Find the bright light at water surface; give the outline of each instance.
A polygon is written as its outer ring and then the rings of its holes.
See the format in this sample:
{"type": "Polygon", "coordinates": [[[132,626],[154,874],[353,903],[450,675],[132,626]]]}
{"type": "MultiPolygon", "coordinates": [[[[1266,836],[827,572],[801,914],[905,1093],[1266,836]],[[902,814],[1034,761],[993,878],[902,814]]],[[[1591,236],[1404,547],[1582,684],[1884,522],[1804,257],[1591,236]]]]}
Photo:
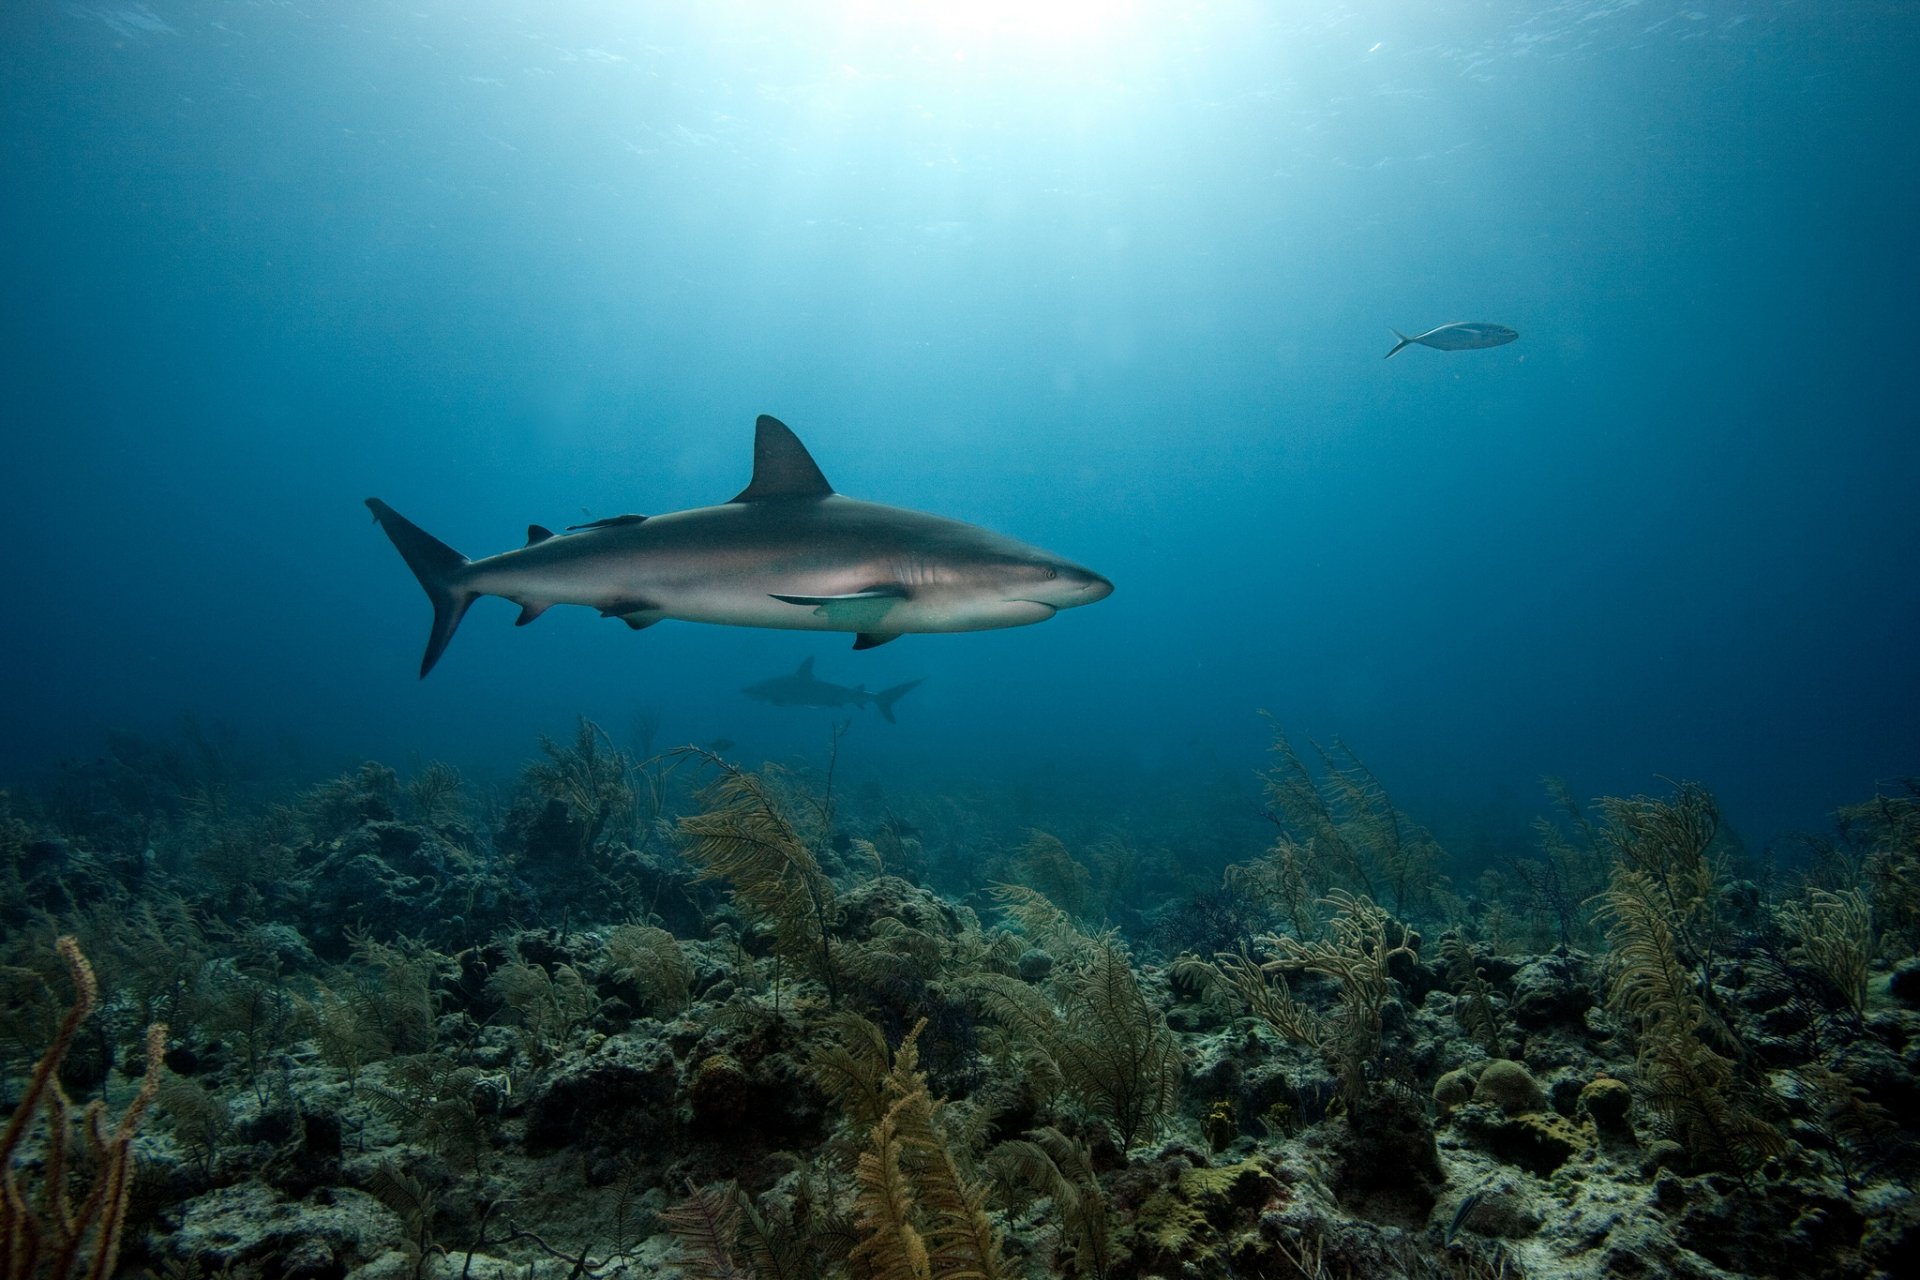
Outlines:
{"type": "Polygon", "coordinates": [[[973,50],[988,49],[1034,57],[1071,59],[1099,53],[1140,32],[1144,6],[1136,0],[842,0],[849,26],[893,32],[948,47],[954,56],[964,58],[973,50]]]}

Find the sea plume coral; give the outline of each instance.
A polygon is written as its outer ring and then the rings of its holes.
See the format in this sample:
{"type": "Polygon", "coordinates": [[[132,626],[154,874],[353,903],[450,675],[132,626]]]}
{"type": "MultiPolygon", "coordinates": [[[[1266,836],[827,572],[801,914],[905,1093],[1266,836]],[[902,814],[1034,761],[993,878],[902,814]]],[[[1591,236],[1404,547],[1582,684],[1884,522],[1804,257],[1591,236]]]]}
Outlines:
{"type": "Polygon", "coordinates": [[[700,879],[727,879],[737,902],[748,916],[771,924],[779,953],[812,970],[825,984],[831,1002],[838,1003],[838,989],[832,930],[839,917],[835,890],[811,848],[778,805],[763,780],[707,751],[689,747],[685,752],[720,769],[720,776],[700,793],[707,811],[679,820],[686,856],[701,868],[700,879]]]}
{"type": "Polygon", "coordinates": [[[79,1028],[96,1007],[98,990],[92,969],[73,937],[65,935],[55,945],[68,966],[75,996],[53,1039],[31,1075],[25,1092],[0,1139],[0,1240],[6,1245],[0,1268],[4,1280],[87,1278],[101,1280],[113,1273],[128,1205],[132,1139],[160,1084],[167,1031],[163,1023],[150,1026],[146,1038],[146,1072],[138,1092],[115,1126],[108,1128],[105,1103],[95,1100],[81,1113],[80,1128],[92,1176],[84,1194],[76,1202],[70,1184],[74,1170],[72,1106],[56,1075],[79,1028]],[[42,1159],[34,1164],[16,1160],[35,1125],[41,1127],[42,1159]],[[28,1175],[37,1171],[39,1186],[33,1189],[28,1175]]]}
{"type": "Polygon", "coordinates": [[[939,1105],[928,1094],[925,1075],[917,1070],[916,1025],[897,1050],[884,1086],[893,1101],[873,1128],[856,1167],[858,1224],[865,1235],[852,1252],[876,1280],[995,1280],[1010,1274],[1002,1257],[999,1236],[984,1211],[985,1190],[964,1178],[938,1124],[939,1105]]]}
{"type": "Polygon", "coordinates": [[[999,1022],[1036,1045],[1056,1068],[1067,1089],[1110,1125],[1124,1150],[1153,1132],[1171,1109],[1182,1067],[1179,1043],[1139,987],[1126,952],[1111,940],[1098,940],[1086,965],[1057,974],[1053,979],[1054,999],[1014,977],[981,973],[974,980],[986,1010],[999,1022]]]}
{"type": "Polygon", "coordinates": [[[1636,1032],[1643,1097],[1702,1161],[1744,1171],[1785,1149],[1785,1138],[1761,1114],[1759,1096],[1732,1055],[1739,1049],[1711,1001],[1711,964],[1718,933],[1715,876],[1707,854],[1717,828],[1717,812],[1704,790],[1687,783],[1670,802],[1642,797],[1600,801],[1607,824],[1603,837],[1618,857],[1602,907],[1612,951],[1609,1008],[1636,1032]]]}

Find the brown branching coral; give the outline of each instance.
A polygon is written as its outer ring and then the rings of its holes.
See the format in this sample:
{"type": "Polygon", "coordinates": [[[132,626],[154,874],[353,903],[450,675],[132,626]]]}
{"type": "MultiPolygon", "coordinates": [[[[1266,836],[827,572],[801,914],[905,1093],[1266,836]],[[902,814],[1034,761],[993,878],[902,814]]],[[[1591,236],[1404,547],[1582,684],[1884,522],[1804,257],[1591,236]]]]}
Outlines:
{"type": "Polygon", "coordinates": [[[833,884],[821,868],[816,856],[760,778],[708,752],[689,747],[685,752],[720,769],[720,777],[700,793],[707,811],[679,820],[686,856],[700,867],[700,880],[725,879],[731,885],[735,901],[749,917],[772,925],[777,951],[809,969],[824,982],[831,1002],[839,1001],[832,930],[840,915],[833,884]]]}
{"type": "Polygon", "coordinates": [[[1072,918],[1088,920],[1092,896],[1092,876],[1087,866],[1074,858],[1063,842],[1051,833],[1036,829],[1031,831],[1012,861],[1021,881],[1043,895],[1072,918]]]}
{"type": "Polygon", "coordinates": [[[860,1156],[854,1173],[859,1190],[855,1209],[863,1235],[852,1256],[877,1280],[996,1280],[1010,1273],[1002,1257],[999,1236],[984,1210],[986,1190],[964,1178],[938,1123],[939,1105],[929,1096],[925,1075],[918,1071],[915,1041],[924,1022],[908,1034],[896,1052],[885,1086],[892,1102],[872,1129],[867,1149],[860,1156]]]}
{"type": "Polygon", "coordinates": [[[1449,982],[1454,986],[1458,1000],[1455,1013],[1462,1026],[1482,1047],[1495,1054],[1501,1053],[1503,1036],[1500,1018],[1492,1000],[1492,988],[1483,975],[1474,945],[1458,932],[1450,932],[1442,938],[1441,953],[1447,968],[1449,982]]]}
{"type": "Polygon", "coordinates": [[[605,944],[607,970],[617,980],[632,982],[659,1013],[676,1015],[687,1008],[691,997],[692,970],[678,940],[667,930],[651,925],[625,924],[617,927],[609,934],[605,944]]]}
{"type": "Polygon", "coordinates": [[[1059,1254],[1070,1262],[1074,1274],[1099,1278],[1108,1276],[1114,1262],[1107,1196],[1096,1177],[1088,1146],[1049,1125],[1031,1131],[1027,1138],[1001,1142],[989,1153],[988,1162],[1006,1198],[1044,1197],[1051,1201],[1053,1218],[1059,1234],[1059,1254]]]}
{"type": "Polygon", "coordinates": [[[1716,934],[1714,874],[1706,855],[1718,819],[1709,796],[1689,785],[1671,803],[1643,798],[1602,800],[1601,807],[1608,820],[1606,839],[1619,856],[1602,907],[1612,948],[1609,1008],[1636,1032],[1643,1097],[1703,1161],[1739,1170],[1750,1169],[1785,1147],[1783,1135],[1761,1115],[1759,1094],[1734,1060],[1715,1047],[1737,1052],[1727,1027],[1710,1004],[1712,955],[1716,934]]]}
{"type": "Polygon", "coordinates": [[[999,1022],[1040,1049],[1070,1091],[1110,1125],[1124,1150],[1154,1131],[1172,1107],[1182,1065],[1179,1043],[1139,987],[1126,952],[1110,940],[1098,941],[1086,966],[1056,973],[1053,999],[1018,979],[996,974],[980,974],[973,980],[987,1011],[999,1022]]]}
{"type": "Polygon", "coordinates": [[[626,830],[634,819],[636,798],[631,780],[634,764],[614,746],[603,728],[581,716],[573,744],[564,747],[543,736],[540,746],[547,759],[528,765],[523,780],[538,793],[562,803],[577,826],[580,855],[591,853],[610,829],[626,830]]]}
{"type": "Polygon", "coordinates": [[[756,1274],[736,1260],[742,1215],[741,1192],[733,1185],[700,1188],[689,1182],[687,1198],[658,1214],[682,1250],[678,1273],[688,1280],[756,1280],[756,1274]]]}
{"type": "Polygon", "coordinates": [[[1644,892],[1650,904],[1663,913],[1681,962],[1697,970],[1702,994],[1710,998],[1710,968],[1721,933],[1714,870],[1709,854],[1719,831],[1719,812],[1712,795],[1697,783],[1680,783],[1671,801],[1648,797],[1604,797],[1595,802],[1604,820],[1599,843],[1613,855],[1614,871],[1607,894],[1609,902],[1624,873],[1636,876],[1636,892],[1644,892]]]}
{"type": "MultiPolygon", "coordinates": [[[[1316,775],[1276,725],[1272,750],[1274,761],[1262,776],[1269,818],[1286,836],[1271,855],[1281,861],[1265,879],[1284,890],[1290,889],[1294,873],[1285,865],[1290,859],[1316,891],[1349,890],[1375,900],[1390,895],[1397,915],[1430,902],[1447,881],[1439,870],[1448,855],[1429,832],[1398,809],[1378,777],[1350,748],[1337,740],[1330,748],[1312,744],[1320,768],[1316,775]]],[[[1299,924],[1305,899],[1290,890],[1281,903],[1299,924]]]]}
{"type": "Polygon", "coordinates": [[[1343,1096],[1351,1106],[1364,1097],[1372,1067],[1381,1050],[1385,1004],[1393,988],[1388,966],[1396,956],[1414,956],[1404,929],[1398,942],[1389,941],[1389,914],[1368,899],[1337,889],[1320,901],[1335,911],[1327,936],[1308,941],[1270,934],[1260,941],[1276,953],[1273,959],[1258,963],[1245,953],[1218,955],[1212,963],[1186,956],[1177,965],[1177,979],[1226,991],[1283,1038],[1319,1049],[1339,1078],[1343,1096]],[[1334,1018],[1324,1019],[1295,1002],[1281,975],[1289,971],[1314,972],[1333,979],[1340,988],[1340,1007],[1334,1018]]]}
{"type": "Polygon", "coordinates": [[[94,1010],[99,995],[93,972],[72,936],[59,938],[56,946],[68,966],[75,992],[74,1001],[37,1066],[0,1142],[0,1276],[7,1280],[64,1280],[78,1276],[99,1280],[112,1275],[120,1247],[132,1170],[131,1146],[136,1129],[159,1088],[167,1029],[155,1023],[146,1035],[146,1072],[138,1093],[110,1130],[103,1101],[91,1102],[80,1117],[79,1126],[92,1181],[76,1202],[71,1184],[75,1173],[72,1106],[56,1074],[82,1023],[94,1010]],[[42,1142],[39,1162],[20,1159],[27,1137],[38,1128],[42,1142]]]}
{"type": "Polygon", "coordinates": [[[1906,778],[1894,789],[1862,804],[1843,808],[1838,812],[1842,839],[1859,851],[1860,878],[1870,890],[1882,935],[1911,949],[1920,949],[1920,778],[1906,778]]]}
{"type": "Polygon", "coordinates": [[[1793,941],[1792,959],[1819,974],[1844,997],[1855,1012],[1864,1011],[1868,971],[1875,947],[1872,909],[1865,894],[1855,888],[1837,892],[1811,887],[1803,899],[1783,902],[1776,913],[1785,932],[1793,941]]]}
{"type": "Polygon", "coordinates": [[[1080,930],[1071,917],[1042,892],[1024,885],[996,884],[988,890],[993,900],[1010,919],[1019,925],[1021,935],[1033,947],[1046,951],[1062,964],[1082,963],[1091,956],[1096,940],[1080,930]]]}
{"type": "Polygon", "coordinates": [[[487,989],[515,1014],[524,1051],[532,1065],[543,1067],[560,1055],[589,1025],[603,1002],[579,971],[569,964],[557,963],[548,968],[525,960],[516,941],[510,943],[508,958],[488,977],[487,989]]]}

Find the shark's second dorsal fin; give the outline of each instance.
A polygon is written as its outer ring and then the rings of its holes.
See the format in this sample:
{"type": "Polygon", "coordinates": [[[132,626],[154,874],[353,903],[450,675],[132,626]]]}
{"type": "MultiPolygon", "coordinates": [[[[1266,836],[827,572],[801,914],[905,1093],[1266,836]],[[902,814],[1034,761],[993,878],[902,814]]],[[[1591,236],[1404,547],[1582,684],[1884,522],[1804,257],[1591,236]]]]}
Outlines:
{"type": "Polygon", "coordinates": [[[830,496],[833,491],[807,450],[790,428],[772,416],[762,415],[757,418],[753,476],[750,485],[732,500],[735,504],[787,499],[815,499],[830,496]]]}
{"type": "Polygon", "coordinates": [[[814,658],[809,656],[800,663],[798,668],[796,674],[802,677],[811,678],[813,670],[814,658]]]}
{"type": "Polygon", "coordinates": [[[550,539],[555,536],[551,530],[538,524],[529,524],[527,531],[527,546],[532,546],[550,539]]]}

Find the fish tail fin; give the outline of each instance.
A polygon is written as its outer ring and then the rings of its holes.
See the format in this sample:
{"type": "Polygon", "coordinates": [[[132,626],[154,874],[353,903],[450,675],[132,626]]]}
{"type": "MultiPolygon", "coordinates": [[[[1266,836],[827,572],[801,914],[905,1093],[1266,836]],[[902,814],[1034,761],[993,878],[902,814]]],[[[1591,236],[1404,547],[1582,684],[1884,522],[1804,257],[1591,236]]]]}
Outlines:
{"type": "Polygon", "coordinates": [[[433,606],[433,624],[419,673],[423,679],[437,662],[471,604],[479,593],[461,584],[460,575],[470,561],[461,554],[419,528],[379,499],[369,498],[365,502],[426,593],[433,606]]]}
{"type": "Polygon", "coordinates": [[[917,679],[871,694],[871,700],[888,723],[896,723],[893,713],[893,704],[900,698],[923,682],[923,679],[917,679]]]}
{"type": "Polygon", "coordinates": [[[1403,348],[1413,341],[1394,327],[1390,327],[1390,331],[1394,333],[1398,341],[1383,358],[1390,359],[1403,348]]]}

